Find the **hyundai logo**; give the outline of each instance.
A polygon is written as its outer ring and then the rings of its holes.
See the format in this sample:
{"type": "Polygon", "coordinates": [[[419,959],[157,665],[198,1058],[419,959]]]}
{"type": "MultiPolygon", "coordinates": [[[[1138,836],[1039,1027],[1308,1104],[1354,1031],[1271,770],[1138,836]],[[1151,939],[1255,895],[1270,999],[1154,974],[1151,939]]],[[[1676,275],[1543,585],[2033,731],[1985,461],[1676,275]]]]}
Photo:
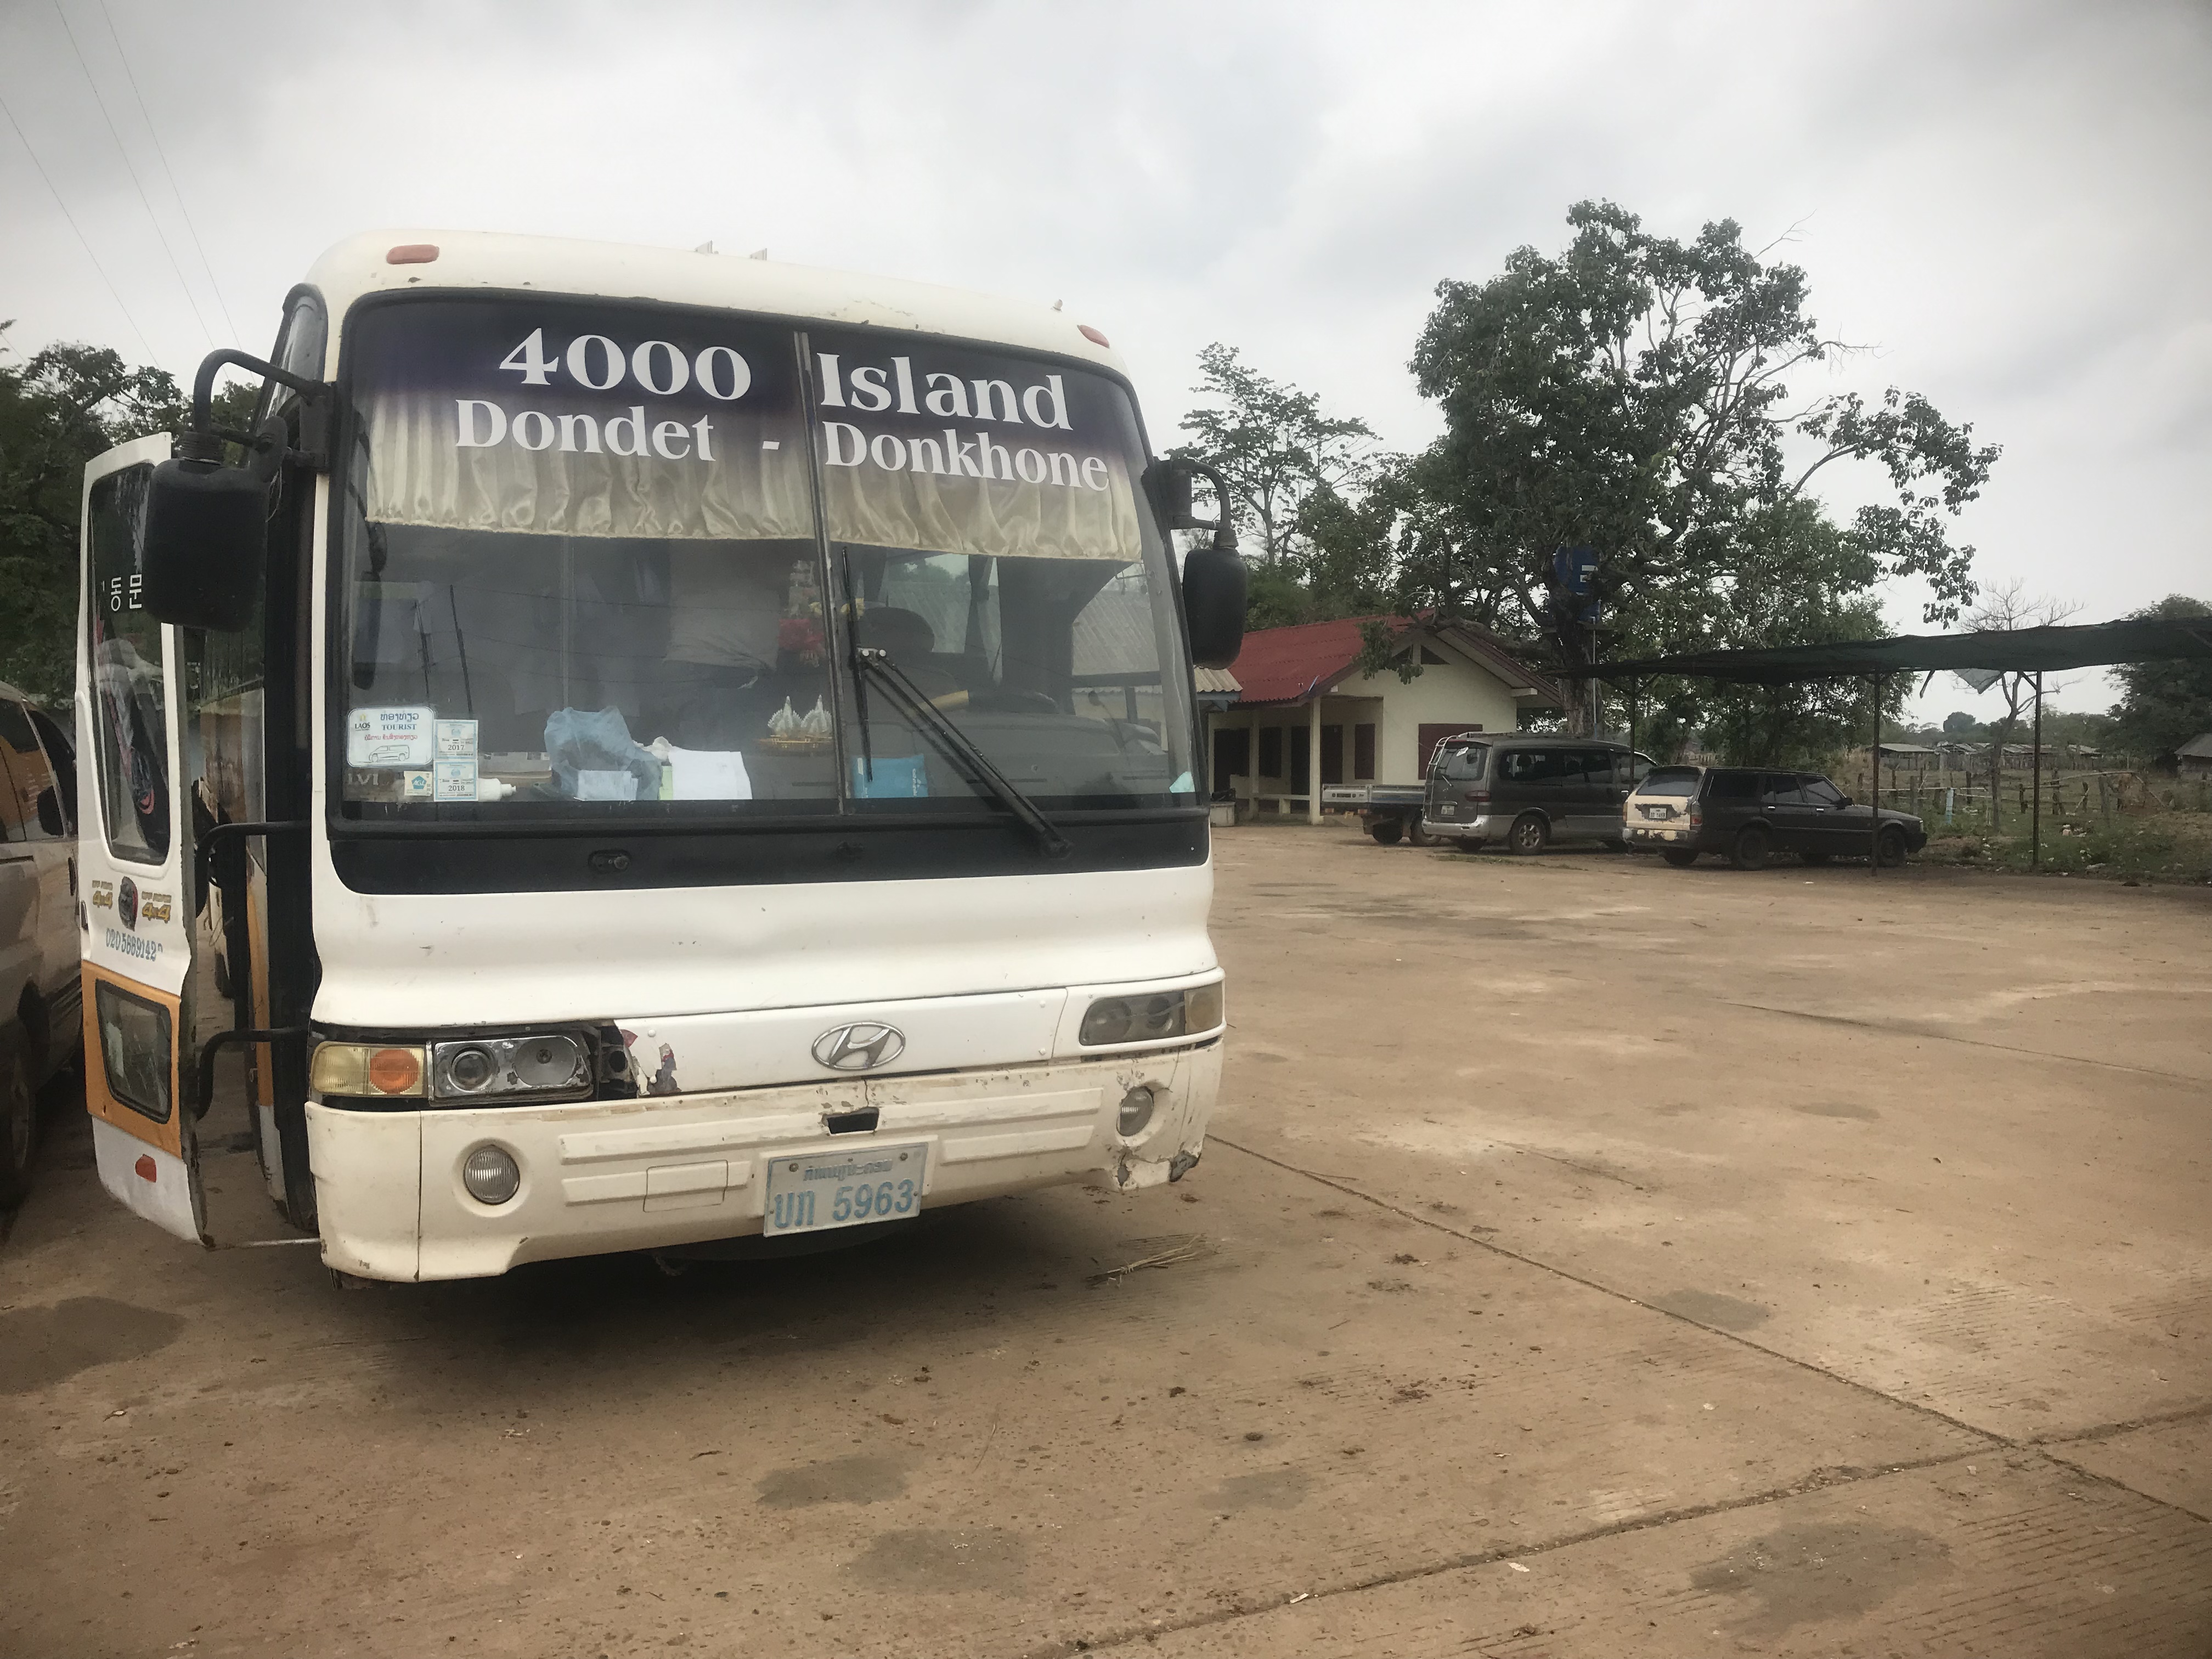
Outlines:
{"type": "Polygon", "coordinates": [[[836,1027],[823,1034],[812,1045],[811,1053],[817,1062],[828,1068],[848,1072],[869,1069],[893,1061],[902,1053],[905,1043],[903,1034],[896,1028],[884,1024],[862,1022],[836,1027]]]}

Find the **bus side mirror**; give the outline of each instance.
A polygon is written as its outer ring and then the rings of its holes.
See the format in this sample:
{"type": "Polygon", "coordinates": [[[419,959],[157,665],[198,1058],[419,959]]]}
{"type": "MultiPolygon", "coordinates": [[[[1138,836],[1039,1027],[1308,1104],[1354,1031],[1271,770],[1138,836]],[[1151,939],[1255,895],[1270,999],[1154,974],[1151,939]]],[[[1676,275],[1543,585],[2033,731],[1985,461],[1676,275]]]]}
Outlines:
{"type": "Polygon", "coordinates": [[[1241,653],[1246,612],[1247,569],[1237,554],[1235,533],[1228,514],[1231,493],[1221,471],[1207,463],[1187,457],[1169,457],[1152,463],[1144,482],[1166,530],[1212,531],[1211,545],[1192,550],[1186,557],[1181,576],[1187,635],[1195,665],[1225,669],[1241,653]],[[1213,522],[1194,517],[1193,483],[1200,475],[1212,483],[1219,515],[1213,522]]]}
{"type": "Polygon", "coordinates": [[[265,556],[271,475],[250,457],[246,467],[228,467],[221,458],[222,441],[204,433],[187,433],[179,443],[180,455],[156,467],[148,495],[142,563],[144,606],[159,622],[222,632],[237,632],[248,626],[261,586],[265,556]],[[211,459],[191,453],[210,447],[216,452],[211,459]]]}
{"type": "Polygon", "coordinates": [[[1200,667],[1228,668],[1240,654],[1246,619],[1247,570],[1243,559],[1232,550],[1213,547],[1194,550],[1187,556],[1182,572],[1182,592],[1188,636],[1194,663],[1200,667]]]}
{"type": "Polygon", "coordinates": [[[241,353],[223,348],[206,356],[196,374],[188,428],[178,440],[174,458],[156,468],[148,497],[142,568],[143,605],[160,623],[222,632],[238,632],[248,626],[263,583],[271,487],[288,459],[326,470],[331,387],[241,353]],[[211,421],[214,376],[227,363],[295,391],[301,398],[302,447],[291,447],[285,422],[272,416],[253,434],[219,430],[211,421]],[[242,468],[224,465],[225,441],[239,442],[247,452],[242,468]]]}

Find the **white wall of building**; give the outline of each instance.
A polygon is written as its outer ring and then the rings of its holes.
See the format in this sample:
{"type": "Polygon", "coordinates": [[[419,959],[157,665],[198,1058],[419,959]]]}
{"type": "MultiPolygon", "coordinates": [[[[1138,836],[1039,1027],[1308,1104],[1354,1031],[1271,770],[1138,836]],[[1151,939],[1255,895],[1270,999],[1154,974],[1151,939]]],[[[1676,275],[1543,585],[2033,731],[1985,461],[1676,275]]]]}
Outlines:
{"type": "MultiPolygon", "coordinates": [[[[1425,640],[1413,646],[1444,659],[1426,665],[1414,679],[1401,682],[1394,671],[1346,679],[1322,698],[1322,724],[1344,726],[1344,780],[1355,781],[1355,727],[1364,722],[1377,726],[1375,781],[1389,783],[1420,782],[1419,735],[1424,723],[1505,733],[1518,730],[1519,704],[1500,678],[1441,641],[1425,640]]],[[[1250,729],[1253,775],[1240,776],[1236,786],[1240,795],[1276,795],[1290,793],[1292,754],[1308,741],[1311,704],[1249,708],[1234,707],[1210,717],[1215,731],[1250,729]],[[1257,774],[1261,750],[1259,732],[1271,726],[1283,729],[1280,769],[1257,774]]]]}

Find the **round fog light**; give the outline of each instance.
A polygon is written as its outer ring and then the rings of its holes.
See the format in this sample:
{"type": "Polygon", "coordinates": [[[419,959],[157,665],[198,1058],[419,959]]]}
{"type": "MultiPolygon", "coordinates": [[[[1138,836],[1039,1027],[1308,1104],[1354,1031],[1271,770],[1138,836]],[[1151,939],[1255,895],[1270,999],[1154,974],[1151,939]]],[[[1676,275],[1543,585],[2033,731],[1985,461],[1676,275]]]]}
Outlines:
{"type": "Polygon", "coordinates": [[[1133,1137],[1142,1133],[1151,1120],[1154,1108],[1155,1097],[1152,1090],[1146,1087],[1138,1087],[1128,1091],[1121,1103],[1117,1115],[1118,1133],[1124,1137],[1133,1137]]]}
{"type": "Polygon", "coordinates": [[[475,1148],[465,1158],[462,1170],[463,1183],[471,1196],[480,1202],[494,1206],[503,1204],[514,1198],[520,1186],[520,1169],[514,1157],[503,1148],[489,1144],[475,1148]]]}

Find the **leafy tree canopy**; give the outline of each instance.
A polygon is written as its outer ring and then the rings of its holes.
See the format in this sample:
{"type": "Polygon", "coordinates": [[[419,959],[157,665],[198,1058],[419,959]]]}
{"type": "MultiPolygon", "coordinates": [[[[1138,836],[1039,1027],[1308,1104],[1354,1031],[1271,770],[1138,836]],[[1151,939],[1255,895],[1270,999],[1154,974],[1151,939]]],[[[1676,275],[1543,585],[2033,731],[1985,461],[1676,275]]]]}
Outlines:
{"type": "Polygon", "coordinates": [[[0,677],[49,702],[64,699],[73,681],[79,507],[83,465],[117,443],[181,425],[184,409],[174,380],[160,368],[131,368],[112,349],[59,343],[40,351],[18,367],[0,363],[0,677]]]}
{"type": "MultiPolygon", "coordinates": [[[[2111,710],[2116,724],[2111,742],[2124,751],[2171,763],[2175,750],[2195,737],[2212,730],[2212,662],[2180,660],[2123,665],[2112,670],[2122,690],[2122,700],[2111,710]]],[[[2135,619],[2212,617],[2212,605],[2187,596],[2172,595],[2130,615],[2135,619]]]]}
{"type": "MultiPolygon", "coordinates": [[[[1487,283],[1443,282],[1411,364],[1421,392],[1441,404],[1447,431],[1426,453],[1389,467],[1376,490],[1395,492],[1399,507],[1371,553],[1396,610],[1470,618],[1510,637],[1546,641],[1548,656],[1571,681],[1596,647],[1613,657],[1719,645],[1762,646],[1859,637],[1876,619],[1873,590],[1891,577],[1918,576],[1929,583],[1928,621],[1952,621],[1974,596],[1970,548],[1951,544],[1947,522],[1978,495],[1998,455],[1917,394],[1893,387],[1876,401],[1839,392],[1792,400],[1789,383],[1844,349],[1808,316],[1805,273],[1746,249],[1732,221],[1709,224],[1690,242],[1656,235],[1615,204],[1584,202],[1570,210],[1571,241],[1556,257],[1524,246],[1487,283]],[[1551,574],[1555,550],[1577,545],[1598,552],[1597,595],[1607,619],[1595,635],[1568,614],[1551,574]],[[1839,460],[1876,468],[1886,499],[1836,524],[1810,486],[1839,460]]],[[[1674,695],[1747,733],[1763,728],[1750,694],[1695,684],[1674,695]]],[[[1818,717],[1790,743],[1817,742],[1818,717]]]]}
{"type": "MultiPolygon", "coordinates": [[[[105,451],[130,440],[184,427],[187,404],[173,377],[161,368],[129,367],[112,349],[60,343],[44,349],[17,366],[0,362],[0,678],[51,703],[66,701],[74,679],[79,513],[83,466],[105,451]]],[[[246,424],[258,388],[234,384],[223,388],[216,400],[216,422],[235,428],[246,424]]],[[[5,353],[6,323],[0,323],[0,356],[5,353]]]]}
{"type": "Polygon", "coordinates": [[[1316,395],[1265,377],[1244,363],[1236,349],[1216,343],[1200,353],[1200,383],[1194,394],[1209,400],[1185,414],[1183,426],[1196,440],[1170,453],[1205,459],[1223,471],[1265,568],[1302,577],[1299,562],[1313,549],[1314,515],[1342,507],[1341,489],[1356,489],[1364,479],[1374,433],[1363,420],[1323,415],[1316,395]]]}

